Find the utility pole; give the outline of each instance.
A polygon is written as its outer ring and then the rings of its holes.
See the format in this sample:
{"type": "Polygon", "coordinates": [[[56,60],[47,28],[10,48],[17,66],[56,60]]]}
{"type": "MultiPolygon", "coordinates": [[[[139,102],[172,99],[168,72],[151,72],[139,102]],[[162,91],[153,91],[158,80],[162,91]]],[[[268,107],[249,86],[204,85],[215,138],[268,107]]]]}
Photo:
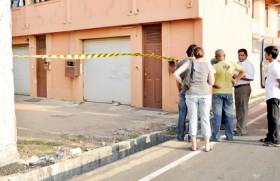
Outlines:
{"type": "Polygon", "coordinates": [[[14,93],[13,70],[12,44],[11,23],[11,19],[10,0],[0,0],[0,62],[0,166],[4,166],[17,161],[19,157],[17,149],[17,141],[16,118],[15,114],[14,93]]]}

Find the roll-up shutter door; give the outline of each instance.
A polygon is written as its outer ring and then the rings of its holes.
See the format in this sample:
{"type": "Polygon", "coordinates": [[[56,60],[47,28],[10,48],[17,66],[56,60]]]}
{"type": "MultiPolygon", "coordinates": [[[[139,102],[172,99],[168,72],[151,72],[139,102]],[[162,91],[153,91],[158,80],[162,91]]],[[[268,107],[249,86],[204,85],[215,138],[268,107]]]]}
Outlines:
{"type": "MultiPolygon", "coordinates": [[[[130,56],[121,56],[119,57],[102,58],[92,59],[86,59],[84,65],[84,99],[88,101],[101,102],[105,102],[109,103],[113,102],[119,102],[122,104],[131,104],[131,89],[130,56]]],[[[130,37],[121,37],[119,38],[108,38],[88,40],[84,40],[84,53],[92,53],[123,52],[130,52],[130,37]]]]}

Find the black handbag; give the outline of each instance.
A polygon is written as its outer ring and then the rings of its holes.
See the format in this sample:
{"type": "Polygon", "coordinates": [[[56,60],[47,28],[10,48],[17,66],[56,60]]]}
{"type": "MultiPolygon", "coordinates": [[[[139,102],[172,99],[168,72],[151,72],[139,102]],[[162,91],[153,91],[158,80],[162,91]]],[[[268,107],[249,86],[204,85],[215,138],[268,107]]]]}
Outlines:
{"type": "Polygon", "coordinates": [[[191,86],[191,81],[193,80],[194,64],[192,60],[191,62],[191,64],[190,69],[189,67],[186,71],[185,77],[182,82],[181,85],[181,89],[184,90],[189,90],[191,86]]]}

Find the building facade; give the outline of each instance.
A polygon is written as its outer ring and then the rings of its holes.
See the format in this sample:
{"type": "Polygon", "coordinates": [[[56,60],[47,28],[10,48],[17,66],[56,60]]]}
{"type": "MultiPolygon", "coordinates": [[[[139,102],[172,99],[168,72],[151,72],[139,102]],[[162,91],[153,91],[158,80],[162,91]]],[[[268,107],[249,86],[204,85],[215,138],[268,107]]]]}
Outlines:
{"type": "MultiPolygon", "coordinates": [[[[186,57],[185,51],[189,45],[194,43],[204,48],[206,61],[213,58],[215,50],[221,48],[225,50],[227,59],[237,61],[237,49],[246,48],[249,52],[249,58],[255,64],[256,76],[252,95],[258,95],[261,91],[259,77],[260,42],[263,37],[277,37],[278,0],[213,0],[209,1],[201,0],[105,0],[50,0],[42,2],[25,0],[25,6],[11,8],[12,16],[13,51],[15,55],[105,53],[113,53],[126,52],[152,54],[181,59],[186,57]]],[[[173,74],[176,63],[162,59],[134,56],[120,56],[111,58],[83,59],[73,61],[62,59],[40,59],[32,58],[28,59],[14,58],[14,69],[15,93],[41,97],[60,99],[73,101],[118,102],[138,107],[146,107],[162,109],[168,111],[177,111],[178,92],[173,74]]]]}

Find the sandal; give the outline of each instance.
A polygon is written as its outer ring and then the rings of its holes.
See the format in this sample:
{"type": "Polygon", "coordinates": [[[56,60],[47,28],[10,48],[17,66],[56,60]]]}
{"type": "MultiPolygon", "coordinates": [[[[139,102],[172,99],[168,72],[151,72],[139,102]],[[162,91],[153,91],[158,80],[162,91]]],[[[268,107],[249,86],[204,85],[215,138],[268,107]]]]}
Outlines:
{"type": "Polygon", "coordinates": [[[210,146],[208,150],[205,149],[202,151],[206,152],[208,152],[214,149],[211,147],[210,146]]]}
{"type": "Polygon", "coordinates": [[[192,151],[196,151],[197,150],[192,148],[192,147],[188,148],[192,151]]]}

